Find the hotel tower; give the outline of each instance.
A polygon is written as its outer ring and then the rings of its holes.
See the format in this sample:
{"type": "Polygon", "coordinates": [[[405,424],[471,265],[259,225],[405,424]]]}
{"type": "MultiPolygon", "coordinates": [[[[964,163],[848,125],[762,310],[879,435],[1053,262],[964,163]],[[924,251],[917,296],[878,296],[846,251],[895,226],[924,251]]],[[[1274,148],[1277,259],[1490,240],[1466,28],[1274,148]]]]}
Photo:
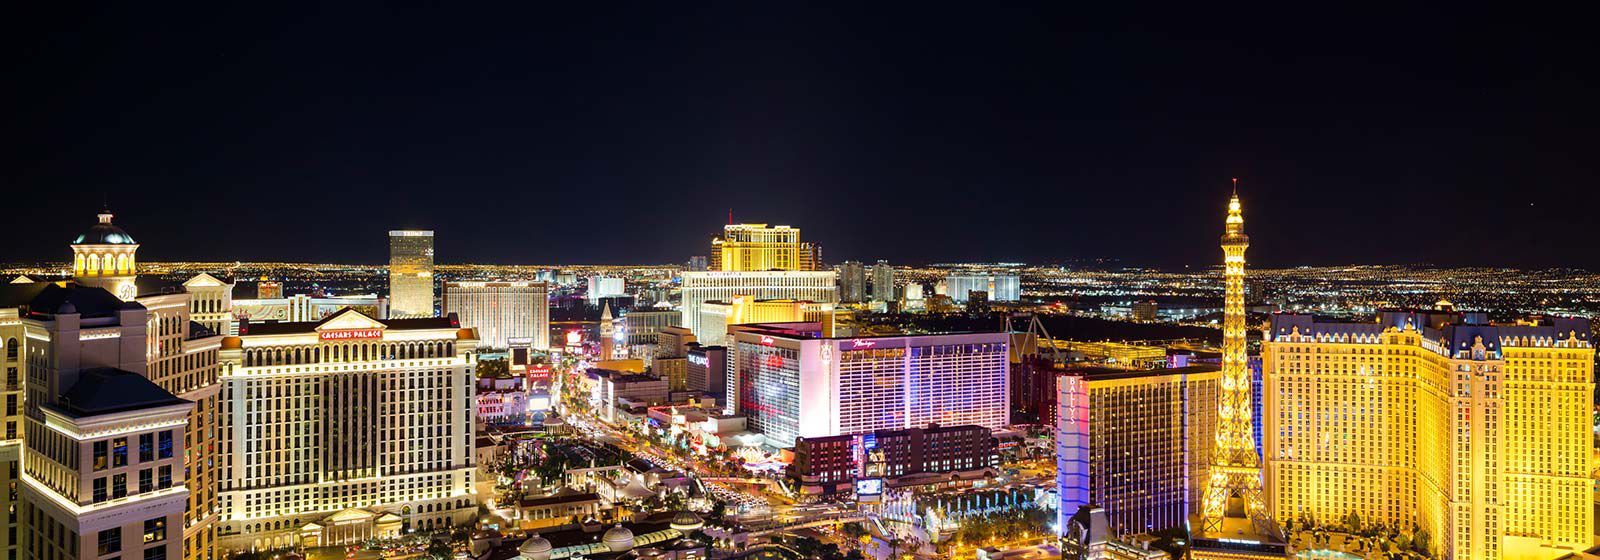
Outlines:
{"type": "Polygon", "coordinates": [[[1386,311],[1370,322],[1325,322],[1306,315],[1275,315],[1264,343],[1266,477],[1271,511],[1280,519],[1335,525],[1354,511],[1365,524],[1382,524],[1408,531],[1436,557],[1455,559],[1549,559],[1589,549],[1594,520],[1589,473],[1592,379],[1595,354],[1589,320],[1572,318],[1523,319],[1512,324],[1491,324],[1482,313],[1458,313],[1445,301],[1437,311],[1386,311]]]}
{"type": "Polygon", "coordinates": [[[406,317],[434,317],[434,232],[427,230],[396,230],[389,232],[390,259],[389,270],[390,301],[390,315],[397,318],[406,317]]]}

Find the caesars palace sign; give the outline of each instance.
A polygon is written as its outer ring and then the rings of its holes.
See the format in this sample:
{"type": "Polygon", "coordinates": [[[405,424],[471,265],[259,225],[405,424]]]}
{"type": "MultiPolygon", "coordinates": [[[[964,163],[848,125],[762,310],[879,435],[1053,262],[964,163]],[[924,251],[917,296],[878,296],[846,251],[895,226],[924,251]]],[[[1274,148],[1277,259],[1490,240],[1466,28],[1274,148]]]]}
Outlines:
{"type": "Polygon", "coordinates": [[[375,339],[383,337],[383,329],[341,329],[339,330],[333,330],[319,331],[319,339],[325,341],[357,340],[364,339],[375,339]]]}

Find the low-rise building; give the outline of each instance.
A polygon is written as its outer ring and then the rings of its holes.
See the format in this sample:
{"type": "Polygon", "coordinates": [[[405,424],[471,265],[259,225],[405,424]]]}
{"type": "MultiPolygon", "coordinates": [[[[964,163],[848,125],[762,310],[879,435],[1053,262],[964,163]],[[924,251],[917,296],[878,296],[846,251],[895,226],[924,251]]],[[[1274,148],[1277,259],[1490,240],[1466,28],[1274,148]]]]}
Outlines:
{"type": "Polygon", "coordinates": [[[593,392],[590,398],[601,418],[608,422],[617,422],[619,408],[627,409],[630,403],[663,404],[669,399],[669,389],[667,381],[659,376],[595,368],[587,370],[586,375],[592,382],[593,392]]]}
{"type": "Polygon", "coordinates": [[[805,438],[797,438],[794,448],[794,458],[786,474],[801,486],[803,492],[814,494],[830,494],[850,491],[851,482],[870,479],[886,480],[925,474],[974,471],[995,466],[997,462],[996,441],[988,428],[973,425],[943,426],[934,424],[927,427],[901,430],[882,430],[861,434],[805,438]]]}

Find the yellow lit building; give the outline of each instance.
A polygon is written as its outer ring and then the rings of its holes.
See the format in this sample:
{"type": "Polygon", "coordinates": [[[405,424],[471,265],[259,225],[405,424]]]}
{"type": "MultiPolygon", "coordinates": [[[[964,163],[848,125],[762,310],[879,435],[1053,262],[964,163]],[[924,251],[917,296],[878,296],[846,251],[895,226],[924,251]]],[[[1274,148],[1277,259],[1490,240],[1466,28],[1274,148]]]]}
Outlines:
{"type": "Polygon", "coordinates": [[[757,323],[816,322],[821,323],[823,336],[842,336],[839,328],[853,317],[853,311],[838,308],[836,303],[817,302],[789,299],[758,299],[747,296],[735,296],[726,301],[706,301],[700,309],[700,323],[708,334],[706,338],[708,344],[725,345],[729,343],[727,331],[728,326],[757,323]]]}
{"type": "Polygon", "coordinates": [[[1383,523],[1403,528],[1422,527],[1438,557],[1458,559],[1549,559],[1589,548],[1594,524],[1588,464],[1591,443],[1590,418],[1594,353],[1588,319],[1555,318],[1507,325],[1489,324],[1480,313],[1432,312],[1384,312],[1372,323],[1325,323],[1303,315],[1276,315],[1264,342],[1264,451],[1270,510],[1280,519],[1335,523],[1353,511],[1367,523],[1383,523]]]}
{"type": "Polygon", "coordinates": [[[802,259],[800,229],[787,226],[769,226],[765,224],[730,224],[725,226],[723,236],[712,239],[712,256],[709,268],[714,271],[796,271],[807,270],[801,266],[812,258],[802,259]]]}

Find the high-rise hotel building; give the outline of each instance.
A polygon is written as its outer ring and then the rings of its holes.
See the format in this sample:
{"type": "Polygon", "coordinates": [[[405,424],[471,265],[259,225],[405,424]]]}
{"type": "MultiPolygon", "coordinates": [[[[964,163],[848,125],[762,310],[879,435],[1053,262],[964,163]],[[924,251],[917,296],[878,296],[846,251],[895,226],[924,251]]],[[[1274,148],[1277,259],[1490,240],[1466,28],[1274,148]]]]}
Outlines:
{"type": "Polygon", "coordinates": [[[872,300],[883,302],[896,302],[895,275],[895,270],[887,261],[879,260],[872,268],[871,272],[872,280],[872,300]]]}
{"type": "Polygon", "coordinates": [[[861,303],[867,301],[867,279],[866,270],[863,264],[857,261],[844,261],[838,265],[840,300],[846,303],[861,303]]]}
{"type": "Polygon", "coordinates": [[[1591,547],[1594,523],[1589,472],[1594,351],[1588,319],[1546,318],[1492,325],[1480,314],[1445,312],[1383,312],[1371,323],[1324,322],[1305,315],[1274,316],[1264,343],[1266,437],[1264,445],[1269,506],[1278,519],[1335,522],[1352,511],[1368,522],[1410,527],[1414,523],[1429,533],[1436,554],[1451,559],[1552,558],[1591,547]]]}
{"type": "Polygon", "coordinates": [[[724,227],[723,235],[712,239],[710,271],[804,271],[799,229],[788,226],[769,226],[765,224],[729,224],[724,227]]]}
{"type": "Polygon", "coordinates": [[[779,323],[734,326],[730,360],[736,377],[727,389],[739,412],[747,416],[749,428],[760,433],[775,447],[791,447],[797,437],[820,437],[927,426],[932,423],[944,425],[977,425],[993,429],[1007,425],[1009,413],[1008,392],[1009,366],[1007,333],[974,333],[836,338],[821,335],[821,323],[779,323]]]}
{"type": "Polygon", "coordinates": [[[462,329],[454,317],[377,320],[354,310],[345,310],[318,322],[242,324],[239,336],[223,339],[220,420],[222,527],[221,541],[228,550],[270,550],[294,545],[327,546],[359,543],[366,539],[397,535],[406,530],[439,529],[472,522],[478,502],[472,485],[474,396],[477,340],[473,329],[462,329]]]}
{"type": "Polygon", "coordinates": [[[549,347],[548,285],[543,282],[511,281],[493,281],[489,282],[446,282],[443,291],[443,307],[445,314],[456,313],[463,327],[476,329],[480,338],[480,347],[500,349],[508,348],[511,340],[523,339],[530,341],[533,348],[543,350],[549,347]]]}
{"type": "MultiPolygon", "coordinates": [[[[122,300],[100,287],[51,283],[14,286],[28,293],[7,295],[22,298],[18,318],[23,337],[19,351],[25,380],[24,443],[15,509],[16,550],[18,558],[185,558],[185,548],[198,545],[186,541],[186,512],[192,495],[186,477],[192,455],[186,425],[196,405],[155,384],[146,374],[151,348],[171,340],[162,329],[167,321],[154,320],[143,304],[122,300]]],[[[189,558],[210,558],[210,547],[190,549],[189,558]]]]}
{"type": "MultiPolygon", "coordinates": [[[[6,444],[33,438],[41,451],[25,453],[22,471],[39,484],[27,492],[36,507],[46,501],[66,507],[32,509],[25,520],[34,523],[35,553],[47,555],[64,550],[71,557],[105,556],[107,549],[138,550],[147,557],[214,559],[217,504],[214,451],[219,334],[211,329],[226,312],[221,282],[206,274],[184,283],[184,291],[140,296],[135,289],[137,243],[113,223],[109,211],[101,213],[96,224],[72,242],[74,279],[64,283],[13,283],[0,292],[0,336],[6,346],[6,444]],[[120,430],[137,431],[154,416],[167,419],[157,423],[167,429],[139,436],[138,469],[117,473],[118,467],[130,465],[124,452],[128,439],[119,437],[91,446],[93,461],[82,461],[71,448],[48,448],[60,432],[80,442],[120,430]],[[176,500],[176,519],[146,519],[143,526],[112,528],[107,524],[126,521],[127,511],[165,515],[176,500]],[[52,530],[64,527],[81,537],[92,527],[96,553],[84,553],[52,530]],[[26,431],[18,431],[19,406],[29,420],[26,431]],[[122,539],[151,546],[122,548],[122,539]],[[128,504],[147,500],[152,502],[141,509],[128,504]],[[20,397],[25,387],[29,394],[24,408],[20,397]],[[110,448],[109,466],[105,463],[106,445],[110,448]],[[72,485],[88,485],[86,494],[72,485]]],[[[14,447],[0,443],[0,462],[14,465],[14,447]]],[[[8,467],[9,483],[17,482],[18,472],[8,467]]]]}
{"type": "Polygon", "coordinates": [[[684,323],[699,340],[722,340],[726,333],[709,331],[702,323],[702,305],[711,301],[732,301],[739,296],[747,296],[753,300],[795,300],[821,304],[838,302],[837,274],[832,271],[780,271],[746,272],[709,271],[707,272],[683,272],[682,287],[682,307],[684,323]]]}
{"type": "Polygon", "coordinates": [[[1015,275],[971,274],[949,274],[944,281],[947,295],[959,304],[969,301],[971,292],[980,291],[986,292],[988,301],[1011,302],[1020,300],[1020,277],[1015,275]]]}
{"type": "Polygon", "coordinates": [[[1057,484],[1061,501],[1058,527],[1064,527],[1081,505],[1103,506],[1110,527],[1120,533],[1149,532],[1179,527],[1189,515],[1197,513],[1209,470],[1212,441],[1216,433],[1221,371],[1216,366],[1195,366],[1182,368],[1143,370],[1096,368],[1070,370],[1059,376],[1056,403],[1057,484]]]}
{"type": "Polygon", "coordinates": [[[394,230],[389,232],[390,261],[389,265],[390,313],[395,317],[434,317],[434,232],[427,230],[394,230]]]}

